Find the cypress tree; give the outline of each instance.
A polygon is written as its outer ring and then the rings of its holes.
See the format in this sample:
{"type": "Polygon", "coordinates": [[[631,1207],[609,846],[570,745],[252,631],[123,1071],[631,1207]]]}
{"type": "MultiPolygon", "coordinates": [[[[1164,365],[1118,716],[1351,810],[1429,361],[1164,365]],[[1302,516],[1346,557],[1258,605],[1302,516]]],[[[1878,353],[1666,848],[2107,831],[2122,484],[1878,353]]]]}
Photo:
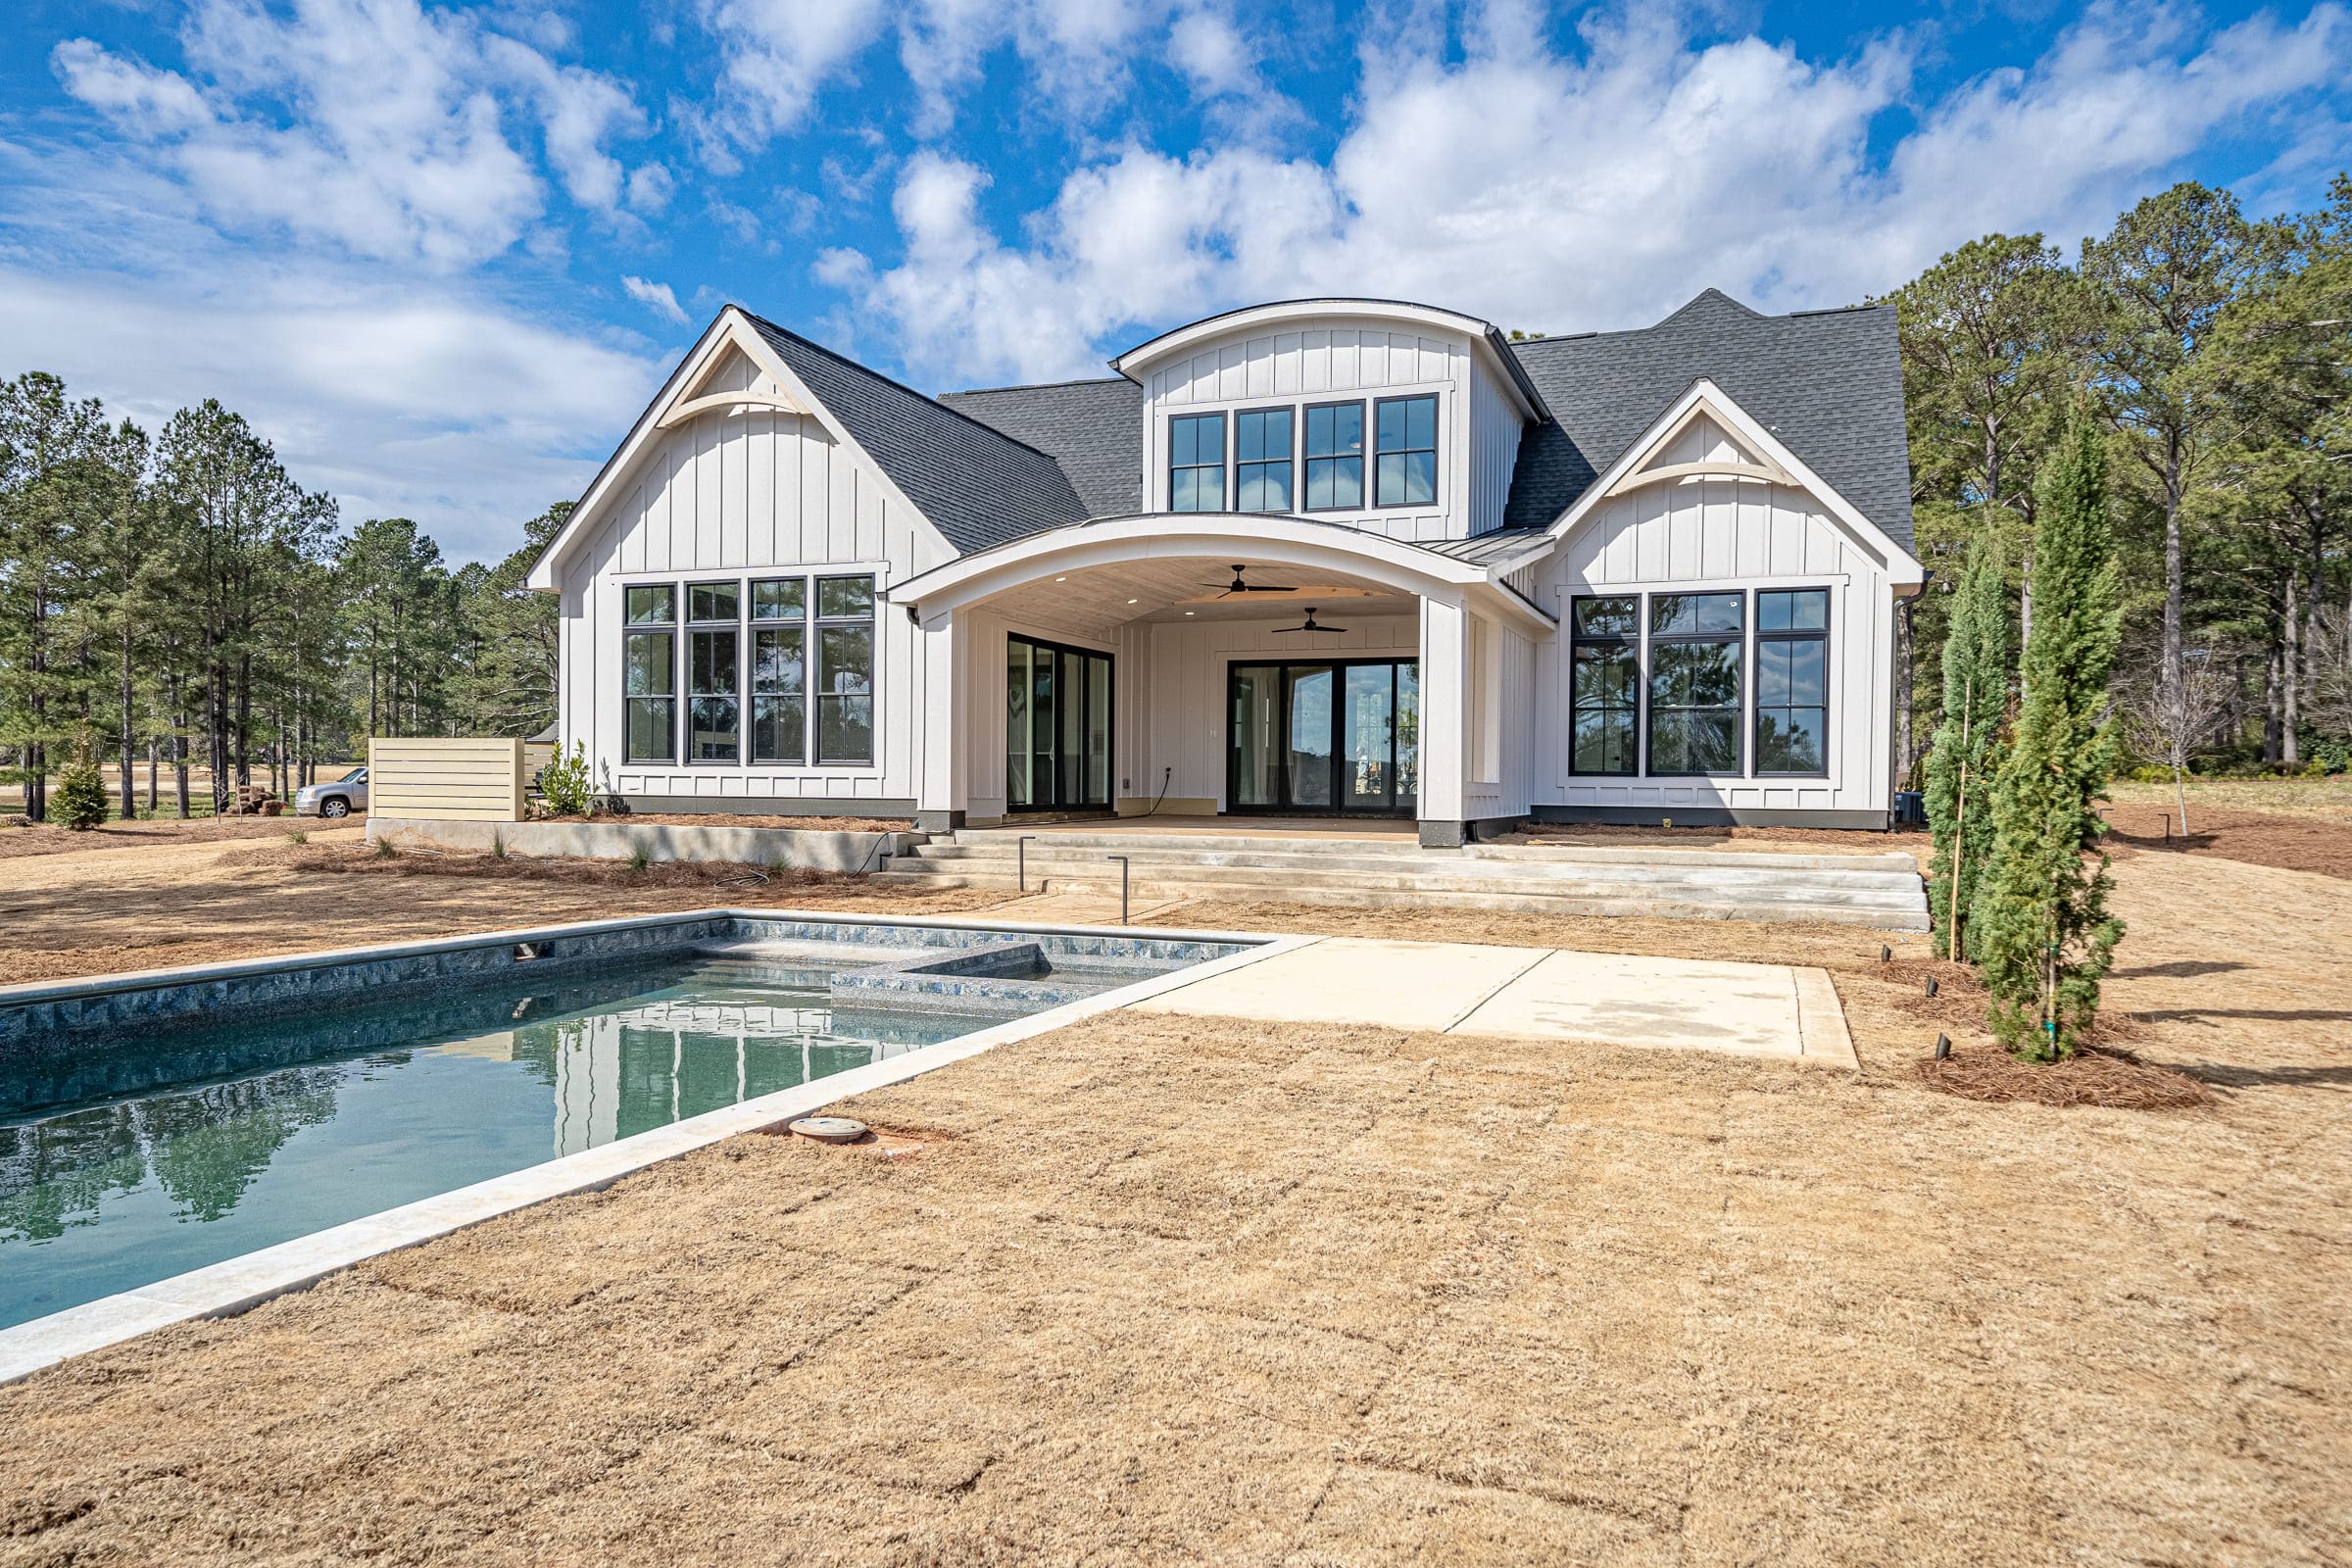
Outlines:
{"type": "Polygon", "coordinates": [[[1975,954],[1975,942],[1965,934],[1995,834],[1991,806],[2009,686],[2009,631],[2003,583],[2005,567],[1996,542],[1985,538],[1974,547],[1954,594],[1942,659],[1942,714],[1926,766],[1926,806],[1933,834],[1930,907],[1942,933],[1936,946],[1954,959],[1975,954]]]}
{"type": "Polygon", "coordinates": [[[1993,793],[1994,843],[1978,898],[1973,941],[1991,1001],[1992,1031],[2018,1055],[2044,1062],[2073,1054],[2095,1017],[2100,983],[2124,927],[2104,907],[2111,881],[2095,804],[2105,793],[2114,762],[2114,742],[2103,716],[2121,626],[2119,569],[2108,513],[2106,458],[2100,435],[2087,418],[2080,416],[2039,475],[2034,564],[2034,617],[2024,656],[2020,712],[1993,793]]]}

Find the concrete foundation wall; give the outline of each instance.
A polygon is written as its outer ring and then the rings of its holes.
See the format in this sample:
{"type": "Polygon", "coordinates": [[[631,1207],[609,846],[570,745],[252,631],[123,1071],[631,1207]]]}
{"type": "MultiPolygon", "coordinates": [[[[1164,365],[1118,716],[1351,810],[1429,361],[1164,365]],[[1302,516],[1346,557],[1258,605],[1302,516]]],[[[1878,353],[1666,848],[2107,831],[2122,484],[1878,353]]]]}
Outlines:
{"type": "Polygon", "coordinates": [[[910,832],[866,832],[589,822],[466,822],[370,816],[368,825],[368,840],[389,839],[395,846],[420,846],[470,853],[489,853],[497,836],[509,854],[527,857],[628,859],[642,848],[653,860],[727,861],[850,873],[880,869],[888,856],[905,854],[924,837],[910,832]]]}

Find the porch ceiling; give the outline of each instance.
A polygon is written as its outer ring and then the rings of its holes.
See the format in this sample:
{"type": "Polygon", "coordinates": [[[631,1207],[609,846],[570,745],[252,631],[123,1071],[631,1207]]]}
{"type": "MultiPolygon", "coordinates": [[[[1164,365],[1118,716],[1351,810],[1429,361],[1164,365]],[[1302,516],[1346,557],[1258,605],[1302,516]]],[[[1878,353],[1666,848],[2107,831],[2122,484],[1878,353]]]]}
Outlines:
{"type": "Polygon", "coordinates": [[[1318,619],[1346,626],[1346,616],[1403,615],[1417,613],[1419,600],[1368,579],[1316,568],[1243,562],[1246,581],[1254,586],[1294,588],[1298,592],[1221,596],[1231,581],[1238,556],[1154,559],[1054,572],[984,600],[989,608],[1012,617],[1097,634],[1133,621],[1298,619],[1310,606],[1322,612],[1318,619]]]}

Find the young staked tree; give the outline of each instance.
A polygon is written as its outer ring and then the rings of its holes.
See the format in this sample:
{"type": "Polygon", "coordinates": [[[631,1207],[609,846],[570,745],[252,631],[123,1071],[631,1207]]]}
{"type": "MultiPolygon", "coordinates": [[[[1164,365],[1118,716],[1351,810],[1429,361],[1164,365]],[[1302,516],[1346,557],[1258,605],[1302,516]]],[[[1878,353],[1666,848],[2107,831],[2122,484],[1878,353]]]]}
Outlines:
{"type": "Polygon", "coordinates": [[[2101,435],[2088,418],[2080,418],[2039,475],[2034,554],[2035,612],[2021,666],[2022,702],[1993,797],[1994,840],[1977,903],[1972,940],[1991,1001],[1990,1022],[1995,1034],[2019,1055],[2043,1062],[2073,1054],[2095,1019],[2100,985],[2123,928],[2104,906],[2111,881],[2096,804],[2105,794],[2113,766],[2113,741],[2106,721],[2108,682],[2121,635],[2120,575],[2109,513],[2106,457],[2101,435]]]}
{"type": "Polygon", "coordinates": [[[1931,910],[1944,935],[1938,945],[1954,960],[1973,955],[1973,945],[1963,939],[1993,842],[1992,796],[2010,692],[2009,612],[2004,588],[2005,564],[1998,542],[1988,538],[1978,543],[1952,597],[1942,656],[1942,714],[1926,766],[1926,806],[1935,843],[1931,868],[1931,910]]]}
{"type": "MultiPolygon", "coordinates": [[[[2078,360],[2092,318],[2084,288],[2041,236],[1990,235],[1964,244],[1895,292],[1917,534],[1923,558],[1939,566],[1939,559],[1992,542],[2014,567],[2024,559],[2033,517],[2032,473],[2066,422],[2078,360]]],[[[1957,604],[1947,594],[1913,601],[1918,666],[1902,672],[1897,688],[1900,760],[1906,771],[1917,754],[1909,719],[1914,703],[1933,711],[1932,660],[1957,604]]]]}

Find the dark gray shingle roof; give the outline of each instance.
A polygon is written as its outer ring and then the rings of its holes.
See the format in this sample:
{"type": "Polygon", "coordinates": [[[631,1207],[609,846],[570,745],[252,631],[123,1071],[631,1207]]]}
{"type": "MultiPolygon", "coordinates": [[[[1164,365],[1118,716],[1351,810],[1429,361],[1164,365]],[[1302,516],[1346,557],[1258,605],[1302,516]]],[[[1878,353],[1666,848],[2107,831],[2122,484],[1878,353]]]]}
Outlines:
{"type": "Polygon", "coordinates": [[[1143,388],[1123,375],[1104,379],[988,389],[942,395],[940,401],[1055,459],[1092,516],[1125,515],[1143,509],[1141,465],[1143,388]]]}
{"type": "Polygon", "coordinates": [[[1511,343],[1558,420],[1526,427],[1503,518],[1505,528],[1544,527],[1580,496],[1695,380],[1703,375],[1769,429],[1824,480],[1907,550],[1913,546],[1908,461],[1894,310],[1890,306],[1765,318],[1710,288],[1658,324],[1635,330],[1511,343]]]}
{"type": "Polygon", "coordinates": [[[1090,512],[1054,457],[747,312],[765,341],[957,551],[967,553],[1084,519],[1090,512]]]}

